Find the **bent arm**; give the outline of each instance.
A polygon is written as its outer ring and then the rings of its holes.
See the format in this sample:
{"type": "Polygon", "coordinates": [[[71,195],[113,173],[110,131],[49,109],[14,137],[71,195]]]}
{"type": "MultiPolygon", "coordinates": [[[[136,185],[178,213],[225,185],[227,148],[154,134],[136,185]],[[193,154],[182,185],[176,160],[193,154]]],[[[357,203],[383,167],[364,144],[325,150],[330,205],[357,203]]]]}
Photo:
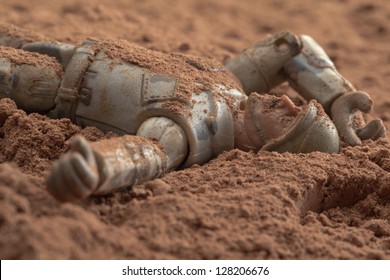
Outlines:
{"type": "Polygon", "coordinates": [[[291,59],[284,67],[289,85],[299,93],[303,97],[309,101],[313,99],[317,100],[323,107],[328,114],[330,112],[330,108],[334,100],[346,93],[356,90],[353,85],[338,72],[334,64],[321,46],[310,37],[306,35],[302,35],[299,37],[303,47],[301,53],[291,59]]]}
{"type": "Polygon", "coordinates": [[[342,139],[349,145],[360,145],[362,140],[371,139],[375,140],[381,137],[385,136],[385,128],[381,119],[375,119],[365,124],[363,113],[369,113],[372,109],[373,103],[368,94],[361,91],[357,91],[351,83],[339,73],[331,60],[322,48],[311,37],[304,35],[299,36],[303,46],[301,53],[289,61],[284,68],[287,75],[289,84],[293,88],[303,97],[307,100],[315,99],[322,105],[335,124],[342,139]]]}

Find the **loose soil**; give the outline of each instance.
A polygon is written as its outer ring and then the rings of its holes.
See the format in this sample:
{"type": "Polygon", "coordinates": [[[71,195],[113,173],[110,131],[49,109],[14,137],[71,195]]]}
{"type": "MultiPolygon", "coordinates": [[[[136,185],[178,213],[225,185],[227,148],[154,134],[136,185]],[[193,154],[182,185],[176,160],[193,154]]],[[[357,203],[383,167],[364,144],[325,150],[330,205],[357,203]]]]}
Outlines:
{"type": "MultiPolygon", "coordinates": [[[[390,144],[387,139],[364,142],[362,146],[343,148],[339,154],[310,153],[293,155],[288,153],[228,151],[203,166],[196,165],[188,169],[172,172],[161,178],[102,197],[94,197],[82,202],[61,204],[52,198],[45,189],[45,177],[54,161],[69,148],[69,139],[78,132],[91,141],[114,136],[90,127],[82,129],[65,119],[55,120],[36,114],[26,114],[7,100],[1,100],[0,108],[0,259],[390,259],[390,144]]],[[[89,0],[34,0],[26,1],[2,0],[0,13],[1,21],[31,30],[31,40],[41,35],[52,40],[79,43],[87,37],[123,39],[150,49],[211,58],[222,63],[256,41],[263,39],[266,35],[285,30],[311,35],[324,47],[339,69],[358,89],[368,91],[376,106],[370,117],[380,117],[390,129],[390,51],[388,47],[390,39],[390,2],[379,0],[284,1],[276,0],[214,0],[181,1],[169,0],[148,1],[124,0],[101,1],[89,0]]],[[[277,95],[286,94],[294,98],[296,94],[285,84],[270,92],[277,95]]]]}

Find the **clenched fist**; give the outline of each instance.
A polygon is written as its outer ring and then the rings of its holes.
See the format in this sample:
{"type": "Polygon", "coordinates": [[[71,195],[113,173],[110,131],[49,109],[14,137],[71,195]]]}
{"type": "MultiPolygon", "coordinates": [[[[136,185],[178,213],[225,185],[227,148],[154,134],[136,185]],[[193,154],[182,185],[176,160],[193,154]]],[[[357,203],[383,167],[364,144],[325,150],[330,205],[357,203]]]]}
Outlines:
{"type": "Polygon", "coordinates": [[[375,119],[364,125],[360,124],[365,121],[363,119],[362,113],[369,113],[372,109],[373,103],[368,94],[362,91],[352,91],[341,96],[334,101],[331,107],[331,117],[336,126],[342,140],[343,140],[350,146],[360,145],[362,140],[370,139],[374,140],[385,136],[385,128],[382,121],[379,119],[375,119]]]}
{"type": "Polygon", "coordinates": [[[76,136],[71,143],[71,148],[69,152],[62,156],[60,158],[54,165],[48,176],[47,181],[48,191],[58,200],[62,202],[72,201],[86,198],[91,195],[98,186],[99,180],[99,175],[97,169],[96,159],[90,146],[83,136],[76,136]]]}

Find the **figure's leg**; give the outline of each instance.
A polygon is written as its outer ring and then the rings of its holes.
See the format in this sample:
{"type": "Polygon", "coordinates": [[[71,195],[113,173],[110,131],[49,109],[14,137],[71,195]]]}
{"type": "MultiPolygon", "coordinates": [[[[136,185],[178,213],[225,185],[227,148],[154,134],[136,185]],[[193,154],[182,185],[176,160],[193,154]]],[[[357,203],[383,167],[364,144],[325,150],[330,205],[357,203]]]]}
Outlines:
{"type": "Polygon", "coordinates": [[[245,50],[236,57],[227,62],[226,67],[239,79],[244,90],[247,95],[251,94],[252,92],[267,93],[271,89],[286,80],[286,77],[283,70],[285,64],[301,51],[301,44],[299,38],[295,35],[289,32],[282,32],[257,43],[245,50]]]}
{"type": "Polygon", "coordinates": [[[138,136],[130,135],[89,143],[79,135],[72,142],[70,151],[59,159],[54,165],[47,180],[49,192],[57,199],[61,201],[70,201],[85,198],[89,196],[109,193],[124,187],[133,185],[157,178],[168,171],[179,166],[187,156],[187,138],[182,128],[170,119],[161,117],[147,119],[139,129],[138,136]]]}

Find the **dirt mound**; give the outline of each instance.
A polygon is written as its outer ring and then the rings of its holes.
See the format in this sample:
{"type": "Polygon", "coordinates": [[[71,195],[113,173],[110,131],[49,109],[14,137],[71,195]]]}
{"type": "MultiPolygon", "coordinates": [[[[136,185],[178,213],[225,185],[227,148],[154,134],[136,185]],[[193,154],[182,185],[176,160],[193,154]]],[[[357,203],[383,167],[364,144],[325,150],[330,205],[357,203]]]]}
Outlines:
{"type": "MultiPolygon", "coordinates": [[[[54,161],[68,149],[69,140],[77,133],[81,133],[91,141],[114,136],[90,127],[82,129],[65,120],[52,120],[37,114],[29,114],[17,109],[10,100],[0,100],[0,259],[256,259],[390,259],[390,145],[387,139],[365,142],[362,146],[345,148],[337,155],[317,153],[295,155],[264,152],[255,153],[232,150],[204,165],[170,173],[159,179],[103,197],[94,197],[82,202],[59,204],[45,191],[45,177],[54,161]]],[[[223,62],[254,42],[263,38],[268,34],[288,29],[297,33],[306,33],[314,37],[328,52],[338,68],[357,88],[369,92],[376,104],[372,116],[382,117],[388,128],[390,120],[389,52],[387,44],[390,37],[390,31],[387,24],[390,14],[390,3],[381,0],[333,1],[301,1],[299,5],[294,1],[256,0],[177,1],[175,5],[169,0],[149,1],[111,0],[109,7],[104,1],[84,0],[55,1],[35,0],[16,4],[11,0],[3,0],[0,15],[3,22],[27,28],[50,39],[68,42],[80,42],[87,37],[102,37],[112,39],[122,39],[165,52],[178,52],[211,58],[223,62]]],[[[295,94],[285,84],[272,91],[276,94],[295,94]]]]}

